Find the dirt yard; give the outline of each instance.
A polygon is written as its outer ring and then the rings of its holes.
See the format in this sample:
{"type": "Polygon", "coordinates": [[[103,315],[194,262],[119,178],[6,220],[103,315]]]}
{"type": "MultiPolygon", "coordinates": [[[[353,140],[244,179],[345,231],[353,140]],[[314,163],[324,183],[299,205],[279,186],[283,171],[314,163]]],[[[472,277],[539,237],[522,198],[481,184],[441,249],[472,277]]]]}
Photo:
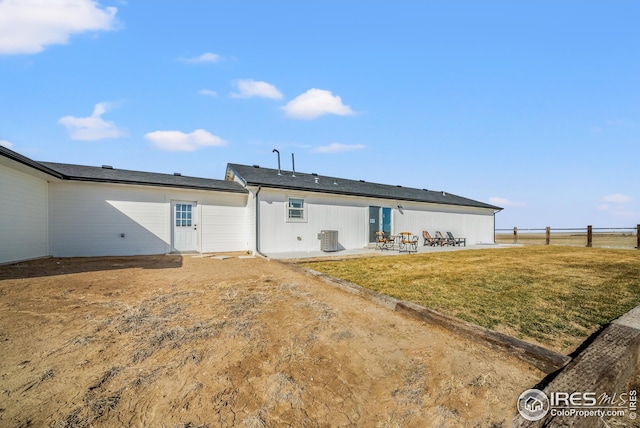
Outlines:
{"type": "Polygon", "coordinates": [[[233,257],[222,260],[209,257],[152,256],[146,257],[50,259],[0,266],[0,426],[100,427],[113,426],[195,427],[345,426],[380,427],[469,426],[510,426],[519,394],[542,380],[543,374],[524,363],[336,289],[310,275],[281,262],[233,257]]]}

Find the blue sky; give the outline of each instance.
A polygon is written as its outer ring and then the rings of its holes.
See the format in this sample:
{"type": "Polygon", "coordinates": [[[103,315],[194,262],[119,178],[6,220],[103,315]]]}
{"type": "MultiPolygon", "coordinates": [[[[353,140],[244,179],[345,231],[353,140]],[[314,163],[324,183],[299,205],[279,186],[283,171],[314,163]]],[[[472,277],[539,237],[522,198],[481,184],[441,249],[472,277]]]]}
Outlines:
{"type": "Polygon", "coordinates": [[[640,223],[639,167],[640,143],[640,2],[636,1],[234,1],[0,0],[0,143],[32,159],[188,175],[223,179],[227,162],[277,167],[275,148],[281,151],[283,168],[290,169],[293,152],[297,171],[444,191],[505,207],[497,216],[497,227],[626,227],[640,223]]]}

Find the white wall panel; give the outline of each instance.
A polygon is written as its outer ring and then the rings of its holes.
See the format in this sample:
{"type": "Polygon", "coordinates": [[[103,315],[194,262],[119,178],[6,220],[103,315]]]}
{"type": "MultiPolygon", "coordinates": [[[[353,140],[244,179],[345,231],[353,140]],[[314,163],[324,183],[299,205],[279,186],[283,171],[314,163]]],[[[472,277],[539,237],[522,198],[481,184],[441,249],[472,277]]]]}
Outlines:
{"type": "Polygon", "coordinates": [[[322,230],[338,230],[340,248],[362,248],[368,246],[369,232],[369,206],[376,206],[392,208],[392,234],[408,231],[422,237],[422,230],[428,230],[433,236],[438,229],[444,234],[448,231],[452,232],[456,237],[467,238],[467,243],[494,242],[494,221],[493,210],[469,207],[461,207],[367,198],[267,189],[263,189],[260,194],[260,251],[267,253],[271,252],[314,251],[320,250],[320,242],[316,235],[322,230]],[[304,198],[307,209],[305,222],[286,222],[287,197],[299,197],[304,198]]]}
{"type": "Polygon", "coordinates": [[[466,238],[468,244],[473,244],[494,242],[494,219],[493,210],[487,209],[468,207],[444,206],[433,204],[401,203],[403,210],[395,209],[393,217],[394,223],[394,233],[409,231],[422,238],[422,231],[427,230],[435,238],[435,231],[441,231],[445,237],[448,230],[457,238],[466,238]]]}
{"type": "Polygon", "coordinates": [[[312,251],[320,249],[320,242],[317,238],[317,234],[322,230],[338,230],[338,235],[340,248],[363,248],[366,244],[366,236],[363,232],[367,219],[366,205],[364,201],[348,197],[297,192],[286,192],[263,189],[260,194],[260,226],[261,232],[260,251],[267,252],[312,251]],[[286,222],[286,211],[288,197],[304,197],[307,212],[305,222],[286,222]]]}
{"type": "Polygon", "coordinates": [[[208,195],[200,201],[200,219],[199,227],[201,231],[201,252],[207,252],[249,251],[251,247],[247,229],[247,195],[242,195],[227,193],[217,193],[208,195]]]}
{"type": "Polygon", "coordinates": [[[46,180],[26,173],[7,165],[0,165],[0,263],[48,256],[48,184],[46,180]]]}
{"type": "Polygon", "coordinates": [[[244,225],[246,196],[211,192],[160,188],[148,186],[136,186],[96,183],[63,182],[51,184],[49,195],[51,239],[51,251],[53,256],[85,256],[163,254],[171,251],[172,228],[171,201],[197,201],[198,219],[198,251],[238,251],[247,249],[245,233],[237,233],[236,224],[244,225]]]}
{"type": "Polygon", "coordinates": [[[142,190],[128,186],[71,182],[61,182],[50,185],[50,207],[51,251],[53,256],[63,257],[70,256],[94,256],[119,255],[161,254],[169,251],[171,242],[169,233],[170,209],[162,192],[152,188],[142,190]]]}

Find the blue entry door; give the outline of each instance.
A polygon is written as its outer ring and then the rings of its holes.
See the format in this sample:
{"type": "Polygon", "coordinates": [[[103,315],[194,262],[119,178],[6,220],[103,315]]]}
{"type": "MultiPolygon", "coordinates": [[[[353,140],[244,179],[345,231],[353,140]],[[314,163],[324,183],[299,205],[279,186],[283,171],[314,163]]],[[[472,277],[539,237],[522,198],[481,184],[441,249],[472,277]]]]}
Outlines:
{"type": "Polygon", "coordinates": [[[381,231],[388,235],[391,234],[391,208],[385,207],[373,206],[369,206],[369,242],[376,242],[376,233],[381,231]]]}
{"type": "Polygon", "coordinates": [[[385,234],[390,235],[391,233],[391,208],[383,207],[382,210],[382,220],[381,229],[385,234]]]}

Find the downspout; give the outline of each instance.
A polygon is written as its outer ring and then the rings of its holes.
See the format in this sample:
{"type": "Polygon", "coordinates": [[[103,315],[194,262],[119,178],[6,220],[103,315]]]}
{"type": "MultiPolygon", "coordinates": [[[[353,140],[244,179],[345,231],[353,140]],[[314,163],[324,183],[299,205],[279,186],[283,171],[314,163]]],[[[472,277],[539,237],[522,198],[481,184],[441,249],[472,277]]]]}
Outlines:
{"type": "Polygon", "coordinates": [[[262,187],[259,185],[255,195],[255,214],[256,222],[255,226],[256,234],[256,253],[265,258],[269,258],[265,254],[261,253],[259,248],[260,246],[260,229],[259,224],[260,226],[259,207],[259,194],[262,187]]]}

